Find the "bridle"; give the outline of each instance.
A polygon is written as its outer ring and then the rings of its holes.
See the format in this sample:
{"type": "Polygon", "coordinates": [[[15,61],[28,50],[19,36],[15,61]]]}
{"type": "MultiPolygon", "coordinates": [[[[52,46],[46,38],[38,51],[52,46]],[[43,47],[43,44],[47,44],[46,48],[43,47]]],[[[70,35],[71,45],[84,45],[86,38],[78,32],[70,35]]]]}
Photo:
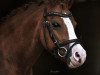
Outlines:
{"type": "MultiPolygon", "coordinates": [[[[70,57],[72,53],[71,54],[72,50],[71,52],[72,49],[75,45],[80,43],[78,39],[72,39],[67,41],[66,44],[60,44],[59,42],[56,38],[55,33],[54,35],[52,24],[51,26],[48,20],[48,17],[53,16],[66,17],[71,17],[72,16],[71,12],[70,14],[65,14],[57,12],[49,12],[49,14],[46,10],[44,13],[45,13],[44,16],[44,28],[47,28],[48,31],[51,39],[55,46],[55,48],[52,52],[55,56],[56,57],[60,57],[65,59],[66,62],[66,58],[70,57]],[[59,52],[60,50],[64,50],[64,54],[62,56],[59,52]],[[70,45],[72,42],[73,44],[70,46],[70,45]],[[66,47],[67,48],[64,47],[65,45],[66,47]]],[[[46,41],[45,33],[44,31],[45,43],[46,41]]]]}

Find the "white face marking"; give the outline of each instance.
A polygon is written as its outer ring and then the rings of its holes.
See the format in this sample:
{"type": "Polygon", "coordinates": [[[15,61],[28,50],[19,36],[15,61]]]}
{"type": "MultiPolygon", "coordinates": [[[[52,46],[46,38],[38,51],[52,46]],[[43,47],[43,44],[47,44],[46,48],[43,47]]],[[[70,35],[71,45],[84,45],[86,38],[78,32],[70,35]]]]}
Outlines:
{"type": "MultiPolygon", "coordinates": [[[[83,47],[79,44],[75,45],[72,49],[72,56],[70,57],[71,61],[69,65],[67,65],[71,68],[75,68],[80,66],[85,62],[86,58],[86,52],[83,47]],[[80,56],[80,57],[75,56],[75,54],[77,51],[78,53],[80,56]],[[79,63],[79,59],[81,59],[81,63],[79,63]]],[[[66,26],[67,30],[68,30],[69,40],[76,39],[77,39],[77,37],[75,33],[74,28],[70,19],[68,18],[62,18],[66,26]]],[[[74,44],[72,43],[71,43],[70,46],[74,44]]]]}
{"type": "Polygon", "coordinates": [[[77,39],[77,37],[76,37],[74,29],[70,19],[68,18],[63,18],[65,24],[68,30],[69,38],[69,40],[73,39],[77,39]]]}

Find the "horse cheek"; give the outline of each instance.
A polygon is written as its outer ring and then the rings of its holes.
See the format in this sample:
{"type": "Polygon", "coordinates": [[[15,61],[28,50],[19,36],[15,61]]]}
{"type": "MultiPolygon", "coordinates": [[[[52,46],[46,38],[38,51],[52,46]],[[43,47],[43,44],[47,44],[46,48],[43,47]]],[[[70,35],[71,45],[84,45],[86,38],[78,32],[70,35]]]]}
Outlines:
{"type": "Polygon", "coordinates": [[[54,44],[50,37],[49,32],[46,30],[44,33],[41,29],[40,34],[40,38],[41,44],[42,44],[44,48],[48,50],[48,49],[51,50],[54,48],[54,44]]]}

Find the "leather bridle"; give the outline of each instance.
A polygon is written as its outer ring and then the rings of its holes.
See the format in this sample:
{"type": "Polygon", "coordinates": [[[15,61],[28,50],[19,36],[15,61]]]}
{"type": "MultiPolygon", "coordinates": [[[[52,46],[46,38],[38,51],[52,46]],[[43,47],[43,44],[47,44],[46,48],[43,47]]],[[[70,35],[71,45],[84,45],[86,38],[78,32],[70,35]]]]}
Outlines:
{"type": "MultiPolygon", "coordinates": [[[[44,16],[44,27],[47,28],[48,31],[51,39],[55,46],[55,48],[52,52],[55,56],[56,57],[60,57],[65,59],[66,62],[67,57],[70,57],[72,53],[71,54],[72,50],[71,52],[72,49],[75,45],[80,43],[78,39],[75,39],[69,40],[65,43],[67,44],[60,44],[58,40],[56,38],[55,33],[54,35],[52,24],[51,26],[49,20],[48,22],[48,17],[53,16],[65,17],[68,18],[66,17],[71,17],[72,16],[71,12],[70,14],[65,14],[57,12],[49,12],[49,14],[46,10],[44,16]],[[65,50],[64,53],[64,55],[62,55],[58,52],[61,50],[65,50]],[[72,42],[73,44],[70,46],[70,45],[72,42]],[[65,48],[65,46],[66,46],[66,47],[65,48]]],[[[47,44],[46,40],[46,36],[45,39],[45,41],[47,44]]],[[[44,31],[44,33],[45,33],[45,32],[44,31]]],[[[44,35],[45,37],[45,34],[44,35]]]]}

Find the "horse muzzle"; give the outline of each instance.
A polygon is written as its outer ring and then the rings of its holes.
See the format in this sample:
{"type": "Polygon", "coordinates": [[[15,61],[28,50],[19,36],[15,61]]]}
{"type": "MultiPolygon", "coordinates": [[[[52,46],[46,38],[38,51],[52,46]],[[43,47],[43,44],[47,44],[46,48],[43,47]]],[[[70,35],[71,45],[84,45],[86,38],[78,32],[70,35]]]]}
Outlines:
{"type": "Polygon", "coordinates": [[[82,65],[83,65],[84,61],[85,63],[86,57],[86,52],[80,44],[75,45],[72,49],[71,54],[71,56],[69,58],[70,62],[69,60],[68,67],[71,68],[76,68],[82,65]]]}

